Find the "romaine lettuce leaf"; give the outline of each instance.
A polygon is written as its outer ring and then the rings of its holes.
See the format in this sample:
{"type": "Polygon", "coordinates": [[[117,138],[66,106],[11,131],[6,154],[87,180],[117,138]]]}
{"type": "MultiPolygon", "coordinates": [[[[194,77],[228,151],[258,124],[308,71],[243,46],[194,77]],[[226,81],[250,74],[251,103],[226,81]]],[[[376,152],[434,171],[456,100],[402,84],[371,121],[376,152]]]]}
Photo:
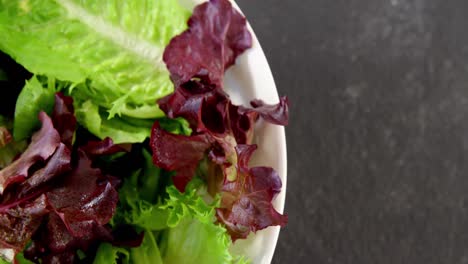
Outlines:
{"type": "MultiPolygon", "coordinates": [[[[0,0],[0,48],[31,72],[38,75],[43,75],[72,83],[70,91],[76,102],[83,103],[89,100],[93,106],[104,109],[103,120],[119,115],[140,118],[155,118],[164,115],[154,102],[173,91],[173,86],[169,79],[169,75],[162,60],[164,48],[171,38],[184,30],[190,13],[175,0],[140,0],[130,1],[120,0],[98,1],[64,0],[0,0]]],[[[121,124],[105,124],[101,122],[103,126],[101,134],[113,135],[121,124]]],[[[115,142],[124,141],[129,142],[142,141],[143,133],[139,133],[128,141],[114,138],[115,142]]],[[[88,128],[95,126],[93,118],[85,118],[80,121],[88,128]]],[[[136,131],[126,131],[125,135],[114,135],[124,137],[136,131]]]]}
{"type": "Polygon", "coordinates": [[[110,119],[107,118],[107,114],[103,108],[95,104],[90,100],[83,102],[75,104],[76,108],[76,115],[78,122],[86,127],[93,134],[102,139],[109,137],[113,139],[113,142],[117,144],[122,143],[129,143],[142,142],[149,136],[150,132],[151,124],[134,118],[115,117],[110,119]]]}

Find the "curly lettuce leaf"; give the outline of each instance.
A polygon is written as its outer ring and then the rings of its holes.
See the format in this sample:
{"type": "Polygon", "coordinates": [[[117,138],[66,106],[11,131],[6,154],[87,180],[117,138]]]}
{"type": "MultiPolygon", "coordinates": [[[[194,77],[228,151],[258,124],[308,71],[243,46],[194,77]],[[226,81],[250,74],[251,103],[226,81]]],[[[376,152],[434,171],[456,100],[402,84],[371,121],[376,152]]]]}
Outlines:
{"type": "MultiPolygon", "coordinates": [[[[146,230],[145,237],[154,235],[150,231],[160,231],[159,241],[159,249],[164,263],[249,263],[245,260],[234,256],[229,252],[229,248],[232,243],[225,228],[217,224],[215,215],[220,199],[216,198],[210,202],[203,183],[199,178],[195,178],[188,184],[185,192],[181,193],[172,184],[166,188],[166,199],[156,198],[151,202],[144,198],[146,187],[150,185],[151,180],[146,179],[150,174],[139,171],[126,180],[119,191],[121,206],[118,210],[124,210],[124,222],[137,228],[146,230]]],[[[143,260],[147,258],[146,254],[152,255],[155,250],[144,250],[138,248],[132,249],[130,258],[134,260],[134,252],[138,252],[138,260],[143,260]]],[[[153,191],[161,188],[152,186],[153,191]]],[[[147,156],[148,162],[151,162],[151,157],[147,156]]],[[[153,262],[135,262],[139,263],[155,263],[153,262]]],[[[122,211],[116,213],[122,215],[122,211]]]]}
{"type": "Polygon", "coordinates": [[[169,215],[167,223],[170,228],[166,229],[161,236],[161,250],[163,257],[164,263],[226,263],[248,263],[248,261],[233,255],[229,252],[229,248],[232,243],[226,229],[215,222],[215,208],[219,206],[219,197],[210,203],[207,203],[203,197],[206,192],[202,182],[196,177],[194,181],[190,182],[185,193],[181,193],[173,186],[166,188],[169,196],[162,208],[169,210],[169,215]]]}
{"type": "Polygon", "coordinates": [[[166,173],[152,164],[152,158],[149,152],[143,150],[142,156],[145,161],[141,169],[124,179],[124,183],[119,190],[119,206],[112,225],[128,224],[139,230],[145,230],[144,246],[130,250],[130,259],[139,263],[156,263],[157,256],[152,255],[156,254],[162,258],[164,264],[169,263],[247,263],[247,261],[231,254],[228,249],[232,243],[225,228],[216,223],[216,208],[220,206],[220,197],[212,198],[207,193],[205,184],[199,177],[195,177],[188,185],[184,193],[179,192],[175,186],[171,184],[167,186],[166,178],[170,175],[163,175],[166,173]],[[155,232],[157,232],[157,245],[153,243],[155,232]],[[153,261],[144,262],[149,259],[153,261]]]}
{"type": "Polygon", "coordinates": [[[187,217],[175,227],[170,229],[162,236],[164,255],[164,263],[170,264],[183,263],[206,263],[210,264],[223,263],[249,263],[249,261],[241,257],[233,256],[228,249],[231,244],[231,241],[224,228],[213,223],[211,219],[207,218],[193,218],[187,217]]]}
{"type": "Polygon", "coordinates": [[[123,224],[129,224],[142,229],[153,230],[160,230],[167,227],[166,222],[165,210],[159,208],[160,193],[158,193],[162,181],[161,170],[153,165],[151,159],[151,154],[144,149],[141,156],[144,160],[144,166],[125,179],[122,186],[119,190],[119,206],[116,215],[113,220],[114,225],[123,224]]]}

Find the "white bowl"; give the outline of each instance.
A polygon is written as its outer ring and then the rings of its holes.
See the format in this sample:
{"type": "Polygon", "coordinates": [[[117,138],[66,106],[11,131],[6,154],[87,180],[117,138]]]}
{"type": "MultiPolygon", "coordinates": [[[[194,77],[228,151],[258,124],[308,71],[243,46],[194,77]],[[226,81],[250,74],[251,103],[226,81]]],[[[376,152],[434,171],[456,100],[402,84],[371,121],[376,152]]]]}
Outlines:
{"type": "MultiPolygon", "coordinates": [[[[253,37],[253,46],[237,59],[236,64],[228,70],[225,77],[225,88],[231,97],[232,101],[237,104],[249,105],[250,100],[258,98],[263,100],[268,103],[277,103],[279,99],[277,91],[272,74],[264,53],[250,25],[248,26],[253,37]]],[[[258,125],[255,131],[256,135],[254,141],[258,145],[258,149],[252,159],[251,166],[269,166],[274,168],[279,174],[283,184],[281,193],[273,200],[273,204],[278,212],[283,213],[285,201],[287,164],[286,145],[284,127],[261,122],[258,125]]],[[[248,256],[254,264],[267,264],[271,262],[279,235],[280,228],[276,226],[259,231],[255,235],[251,234],[246,240],[239,240],[235,242],[231,249],[232,252],[248,256]]],[[[200,3],[206,2],[202,0],[181,0],[191,8],[200,3]]],[[[235,2],[231,1],[236,8],[241,11],[235,2]]]]}

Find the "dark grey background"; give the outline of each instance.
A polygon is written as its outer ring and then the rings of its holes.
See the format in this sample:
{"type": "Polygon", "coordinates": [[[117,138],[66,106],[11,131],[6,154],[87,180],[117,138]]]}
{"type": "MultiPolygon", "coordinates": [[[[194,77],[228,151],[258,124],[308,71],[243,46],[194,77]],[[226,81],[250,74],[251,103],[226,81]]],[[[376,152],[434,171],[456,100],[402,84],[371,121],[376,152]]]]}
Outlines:
{"type": "Polygon", "coordinates": [[[397,264],[468,263],[468,0],[237,0],[259,38],[271,66],[280,94],[288,94],[291,104],[290,125],[287,129],[288,155],[288,183],[286,211],[289,215],[289,224],[282,231],[273,263],[397,264]]]}

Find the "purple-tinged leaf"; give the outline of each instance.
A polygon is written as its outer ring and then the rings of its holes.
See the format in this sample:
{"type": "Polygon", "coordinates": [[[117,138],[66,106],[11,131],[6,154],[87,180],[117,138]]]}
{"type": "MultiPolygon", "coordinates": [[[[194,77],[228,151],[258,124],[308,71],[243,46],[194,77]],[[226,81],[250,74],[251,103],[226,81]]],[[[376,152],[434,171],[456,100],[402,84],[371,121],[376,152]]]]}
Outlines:
{"type": "Polygon", "coordinates": [[[23,205],[18,205],[9,209],[5,212],[0,213],[0,252],[11,252],[11,254],[5,254],[8,259],[12,254],[13,256],[23,248],[40,225],[44,215],[48,213],[46,206],[45,195],[43,195],[23,205]]]}
{"type": "Polygon", "coordinates": [[[100,141],[88,141],[86,145],[82,147],[81,146],[81,150],[85,152],[88,157],[95,157],[105,155],[109,155],[114,154],[120,152],[125,152],[126,150],[120,146],[114,144],[111,138],[107,137],[104,140],[100,141]]]}
{"type": "Polygon", "coordinates": [[[152,129],[150,143],[153,153],[153,163],[159,167],[171,171],[176,171],[176,175],[173,177],[173,181],[176,187],[182,192],[184,191],[187,183],[191,180],[200,161],[204,157],[205,153],[211,145],[210,141],[206,135],[187,136],[171,134],[161,128],[158,122],[155,122],[152,129]]]}
{"type": "Polygon", "coordinates": [[[287,97],[281,97],[279,103],[274,105],[270,105],[265,103],[261,100],[255,100],[251,101],[251,105],[255,108],[251,110],[256,112],[265,120],[273,124],[282,125],[288,125],[289,113],[289,105],[287,97]]]}
{"type": "Polygon", "coordinates": [[[11,181],[10,178],[15,177],[18,179],[24,180],[29,176],[28,171],[37,161],[44,161],[50,157],[55,151],[59,145],[60,141],[60,136],[54,128],[51,120],[45,112],[41,112],[38,117],[42,123],[42,128],[32,136],[31,143],[26,150],[20,157],[7,167],[0,171],[0,193],[1,195],[9,183],[14,182],[18,182],[18,180],[11,181]]]}
{"type": "Polygon", "coordinates": [[[21,195],[23,196],[29,192],[33,189],[45,183],[55,177],[71,170],[71,151],[61,142],[58,148],[44,167],[34,172],[35,173],[20,185],[21,195]]]}
{"type": "Polygon", "coordinates": [[[153,128],[150,145],[153,151],[153,163],[165,170],[175,170],[174,183],[181,192],[193,176],[201,160],[207,157],[205,166],[207,170],[208,189],[211,194],[220,192],[222,197],[221,206],[217,211],[218,220],[225,225],[233,240],[246,237],[248,233],[257,231],[272,225],[284,225],[288,218],[276,212],[271,203],[272,199],[281,190],[281,182],[279,176],[272,168],[262,167],[249,168],[248,163],[255,147],[247,145],[253,142],[255,122],[260,118],[273,124],[284,125],[288,124],[288,102],[286,97],[282,97],[277,105],[270,105],[255,99],[251,103],[252,108],[234,105],[223,90],[223,79],[226,70],[235,63],[237,57],[252,45],[252,38],[247,28],[245,18],[226,0],[212,0],[196,7],[188,23],[189,29],[171,40],[164,53],[163,59],[166,64],[175,87],[174,93],[158,101],[159,106],[169,118],[183,117],[188,121],[193,132],[191,136],[176,136],[163,131],[156,122],[153,128]]]}
{"type": "Polygon", "coordinates": [[[199,5],[195,8],[191,17],[188,22],[189,29],[178,36],[174,37],[166,48],[164,53],[163,58],[171,74],[171,79],[177,87],[192,80],[199,80],[199,82],[212,85],[217,88],[222,87],[224,73],[227,68],[234,64],[236,57],[247,49],[251,47],[252,43],[252,38],[250,33],[246,27],[246,20],[238,11],[234,9],[229,1],[223,0],[211,0],[210,2],[199,5]]]}
{"type": "Polygon", "coordinates": [[[118,199],[118,194],[112,185],[106,178],[99,169],[91,167],[91,162],[84,152],[78,151],[79,158],[78,163],[74,169],[66,176],[61,184],[46,194],[49,204],[53,210],[63,221],[71,235],[75,237],[89,236],[89,232],[93,232],[92,225],[103,225],[108,223],[114,214],[118,199]]]}
{"type": "Polygon", "coordinates": [[[74,113],[73,101],[72,97],[65,96],[61,93],[55,93],[55,102],[54,109],[52,115],[52,120],[55,128],[58,132],[60,134],[61,140],[67,147],[71,149],[72,144],[77,122],[74,113]]]}
{"type": "Polygon", "coordinates": [[[225,225],[233,241],[247,237],[250,232],[255,232],[270,226],[277,225],[284,226],[287,222],[287,217],[278,213],[273,207],[271,203],[272,199],[281,191],[281,181],[279,176],[272,168],[266,167],[258,167],[248,168],[248,162],[256,147],[255,145],[238,145],[236,149],[238,153],[238,178],[234,181],[225,181],[223,188],[221,207],[217,209],[217,216],[219,221],[225,225]]]}

